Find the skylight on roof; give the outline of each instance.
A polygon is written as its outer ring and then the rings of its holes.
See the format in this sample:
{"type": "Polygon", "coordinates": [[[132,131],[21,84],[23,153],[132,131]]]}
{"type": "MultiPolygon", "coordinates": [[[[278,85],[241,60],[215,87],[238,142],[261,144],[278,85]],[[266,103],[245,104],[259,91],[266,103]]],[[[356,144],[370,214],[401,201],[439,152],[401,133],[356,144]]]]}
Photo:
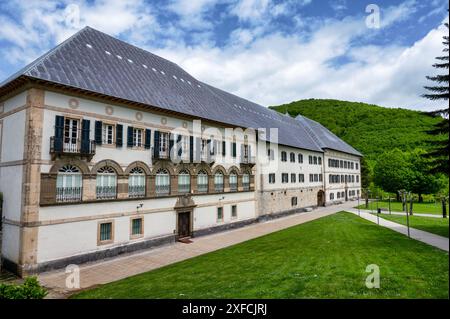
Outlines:
{"type": "Polygon", "coordinates": [[[188,79],[187,83],[190,85],[191,85],[191,83],[188,79]]]}
{"type": "Polygon", "coordinates": [[[108,55],[110,55],[112,54],[108,51],[106,51],[104,52],[108,55]]]}
{"type": "Polygon", "coordinates": [[[176,81],[177,79],[177,78],[174,74],[173,77],[176,81]]]}
{"type": "Polygon", "coordinates": [[[133,63],[134,62],[130,59],[127,59],[129,63],[133,63]]]}
{"type": "Polygon", "coordinates": [[[156,72],[158,71],[154,68],[151,69],[155,72],[156,72]]]}
{"type": "Polygon", "coordinates": [[[184,82],[186,81],[182,78],[179,79],[183,82],[184,82]]]}
{"type": "Polygon", "coordinates": [[[86,47],[91,48],[92,48],[92,45],[88,44],[86,44],[86,47]]]}
{"type": "Polygon", "coordinates": [[[118,55],[115,56],[119,59],[122,60],[122,56],[118,55]]]}
{"type": "Polygon", "coordinates": [[[161,74],[165,75],[165,72],[164,71],[160,71],[161,74]]]}
{"type": "Polygon", "coordinates": [[[142,66],[146,69],[148,68],[147,65],[143,64],[142,66]]]}
{"type": "Polygon", "coordinates": [[[198,83],[197,86],[198,88],[202,88],[201,87],[198,83]]]}

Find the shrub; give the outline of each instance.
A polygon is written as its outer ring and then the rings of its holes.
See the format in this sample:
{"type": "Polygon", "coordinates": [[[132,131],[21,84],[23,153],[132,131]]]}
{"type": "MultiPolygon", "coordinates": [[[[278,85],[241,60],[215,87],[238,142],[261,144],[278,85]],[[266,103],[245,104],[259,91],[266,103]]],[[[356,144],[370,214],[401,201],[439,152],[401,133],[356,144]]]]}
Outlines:
{"type": "Polygon", "coordinates": [[[38,281],[36,277],[27,277],[23,284],[19,285],[15,284],[0,284],[0,299],[40,299],[44,298],[47,294],[46,289],[41,286],[38,281]]]}

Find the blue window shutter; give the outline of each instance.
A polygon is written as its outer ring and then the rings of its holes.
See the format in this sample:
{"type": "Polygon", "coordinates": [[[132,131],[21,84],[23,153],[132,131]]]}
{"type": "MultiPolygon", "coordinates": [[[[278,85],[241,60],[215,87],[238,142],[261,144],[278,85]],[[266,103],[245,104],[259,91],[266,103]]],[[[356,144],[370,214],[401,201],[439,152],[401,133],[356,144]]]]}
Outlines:
{"type": "Polygon", "coordinates": [[[64,117],[62,116],[58,116],[58,114],[55,118],[55,129],[54,146],[54,150],[57,152],[62,152],[63,146],[63,141],[64,121],[64,117]]]}
{"type": "Polygon", "coordinates": [[[174,138],[175,138],[174,134],[170,134],[169,137],[169,156],[171,156],[173,147],[174,147],[174,138]]]}
{"type": "Polygon", "coordinates": [[[190,151],[189,149],[190,159],[190,163],[193,163],[194,159],[194,138],[195,137],[191,136],[189,138],[190,142],[189,145],[190,151]]]}
{"type": "Polygon", "coordinates": [[[129,126],[128,125],[127,132],[127,146],[129,147],[133,147],[133,127],[129,126]]]}
{"type": "Polygon", "coordinates": [[[222,156],[226,156],[226,141],[222,141],[222,156]]]}
{"type": "Polygon", "coordinates": [[[145,149],[150,149],[151,145],[151,131],[150,129],[146,129],[145,132],[145,149]]]}
{"type": "Polygon", "coordinates": [[[122,147],[123,145],[123,125],[119,124],[117,124],[116,127],[116,147],[122,147]]]}
{"type": "Polygon", "coordinates": [[[154,158],[159,158],[159,154],[160,136],[160,132],[155,130],[154,135],[154,158]]]}
{"type": "Polygon", "coordinates": [[[90,150],[90,120],[83,119],[82,122],[81,142],[81,153],[84,154],[88,154],[90,150]]]}
{"type": "Polygon", "coordinates": [[[102,121],[95,121],[95,142],[97,145],[101,145],[102,143],[102,121]]]}

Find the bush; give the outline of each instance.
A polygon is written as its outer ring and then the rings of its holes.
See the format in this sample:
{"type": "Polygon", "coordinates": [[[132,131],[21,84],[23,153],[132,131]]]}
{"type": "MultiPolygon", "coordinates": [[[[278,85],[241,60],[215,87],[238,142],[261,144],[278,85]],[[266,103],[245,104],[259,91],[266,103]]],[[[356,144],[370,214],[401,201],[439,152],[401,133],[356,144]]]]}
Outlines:
{"type": "Polygon", "coordinates": [[[27,277],[23,284],[19,285],[13,284],[0,284],[0,299],[43,299],[47,294],[47,290],[40,285],[36,277],[27,277]]]}

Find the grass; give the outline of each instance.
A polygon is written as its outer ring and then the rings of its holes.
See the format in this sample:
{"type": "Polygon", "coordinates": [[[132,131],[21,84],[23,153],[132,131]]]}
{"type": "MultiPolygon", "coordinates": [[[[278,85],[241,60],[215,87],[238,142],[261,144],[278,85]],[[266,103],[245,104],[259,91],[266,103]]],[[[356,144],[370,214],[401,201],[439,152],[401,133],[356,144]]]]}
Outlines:
{"type": "Polygon", "coordinates": [[[345,212],[341,212],[336,214],[293,227],[239,244],[148,272],[81,292],[71,298],[250,298],[448,298],[448,253],[442,251],[345,212]],[[381,289],[369,289],[365,286],[366,268],[370,263],[380,266],[381,282],[381,289]]]}
{"type": "MultiPolygon", "coordinates": [[[[413,216],[409,216],[410,227],[425,231],[449,238],[449,219],[429,217],[413,216]]],[[[401,224],[406,225],[407,223],[406,215],[397,215],[381,214],[380,217],[381,218],[395,222],[401,224]]]]}
{"type": "MultiPolygon", "coordinates": [[[[423,203],[413,202],[413,213],[417,213],[432,214],[442,215],[442,207],[441,203],[423,203]]],[[[402,202],[391,201],[391,211],[396,212],[403,212],[402,202]]],[[[389,204],[388,200],[378,201],[378,207],[387,210],[389,209],[389,204]]],[[[369,202],[368,210],[372,210],[375,212],[377,208],[377,203],[374,201],[369,202]]],[[[356,207],[362,209],[367,209],[364,203],[356,207]]],[[[447,203],[447,214],[449,214],[449,207],[447,203]]],[[[408,211],[409,209],[409,203],[408,205],[408,211]]]]}

